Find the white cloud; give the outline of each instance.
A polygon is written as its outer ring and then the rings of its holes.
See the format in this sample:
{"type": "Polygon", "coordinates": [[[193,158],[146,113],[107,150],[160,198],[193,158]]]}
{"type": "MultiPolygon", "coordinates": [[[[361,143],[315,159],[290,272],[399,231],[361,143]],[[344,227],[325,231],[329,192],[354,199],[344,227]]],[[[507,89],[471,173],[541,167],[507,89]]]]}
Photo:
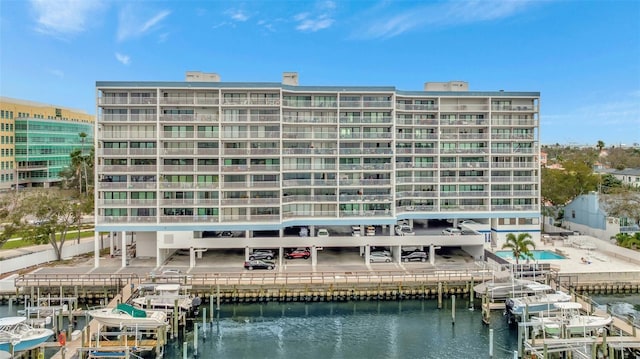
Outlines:
{"type": "MultiPolygon", "coordinates": [[[[531,6],[535,2],[526,0],[522,1],[508,0],[483,1],[477,0],[470,0],[458,1],[453,0],[445,2],[419,6],[406,9],[401,12],[390,13],[390,9],[384,4],[371,10],[365,17],[372,18],[364,26],[359,28],[353,36],[359,38],[389,38],[424,27],[430,26],[439,27],[460,25],[502,19],[512,16],[531,6]]],[[[386,3],[393,5],[394,3],[386,3]]]]}
{"type": "Polygon", "coordinates": [[[241,10],[230,9],[224,13],[229,16],[232,20],[240,22],[244,22],[248,20],[249,16],[247,15],[241,10]]]}
{"type": "Polygon", "coordinates": [[[298,19],[299,23],[296,27],[297,30],[304,31],[308,31],[315,32],[324,29],[329,28],[334,22],[334,20],[325,15],[320,15],[319,17],[311,19],[306,17],[298,19]]]}
{"type": "Polygon", "coordinates": [[[120,62],[125,65],[129,65],[130,63],[130,57],[127,55],[126,55],[116,52],[115,55],[116,59],[120,62]]]}
{"type": "Polygon", "coordinates": [[[299,13],[294,15],[293,19],[297,24],[295,28],[300,31],[307,32],[316,32],[331,27],[335,22],[332,16],[337,4],[332,1],[322,1],[315,4],[313,10],[299,13]]]}
{"type": "Polygon", "coordinates": [[[119,21],[118,25],[117,36],[118,41],[124,41],[128,39],[142,36],[155,30],[164,19],[172,13],[167,10],[163,10],[149,16],[143,16],[136,14],[136,10],[131,6],[125,6],[120,12],[118,21],[119,21]]]}
{"type": "Polygon", "coordinates": [[[36,31],[52,36],[71,35],[85,31],[88,25],[90,17],[104,8],[104,4],[99,0],[31,0],[31,6],[36,18],[36,31]]]}

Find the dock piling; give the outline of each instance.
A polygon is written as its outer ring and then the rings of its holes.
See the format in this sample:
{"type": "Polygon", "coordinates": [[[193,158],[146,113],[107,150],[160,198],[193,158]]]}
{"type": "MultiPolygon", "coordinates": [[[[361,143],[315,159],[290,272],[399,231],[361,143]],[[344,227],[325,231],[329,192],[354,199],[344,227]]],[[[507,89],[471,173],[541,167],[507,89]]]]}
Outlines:
{"type": "Polygon", "coordinates": [[[489,357],[492,358],[493,358],[493,354],[494,348],[493,350],[494,334],[494,329],[490,329],[489,332],[489,357]]]}
{"type": "Polygon", "coordinates": [[[194,344],[194,356],[197,357],[198,355],[198,322],[194,323],[194,344]]]}
{"type": "Polygon", "coordinates": [[[452,295],[451,300],[452,298],[452,325],[456,324],[455,323],[455,299],[456,301],[455,295],[452,295]]]}

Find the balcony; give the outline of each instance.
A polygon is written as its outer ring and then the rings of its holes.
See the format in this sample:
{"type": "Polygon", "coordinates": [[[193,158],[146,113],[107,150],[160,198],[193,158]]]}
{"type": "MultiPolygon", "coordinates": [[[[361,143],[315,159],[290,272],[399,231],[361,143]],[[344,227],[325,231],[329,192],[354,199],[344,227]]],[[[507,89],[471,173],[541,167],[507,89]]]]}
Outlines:
{"type": "Polygon", "coordinates": [[[196,96],[195,99],[195,104],[198,105],[218,105],[219,103],[219,98],[217,97],[204,97],[196,96]]]}
{"type": "Polygon", "coordinates": [[[192,182],[160,182],[160,189],[191,189],[196,188],[196,185],[192,182]]]}
{"type": "Polygon", "coordinates": [[[196,155],[201,156],[218,156],[219,152],[219,149],[217,148],[196,148],[195,153],[196,155]]]}
{"type": "Polygon", "coordinates": [[[98,173],[107,173],[128,172],[156,172],[157,168],[155,165],[104,165],[100,166],[97,166],[98,173]]]}
{"type": "Polygon", "coordinates": [[[282,217],[285,219],[298,218],[320,218],[318,217],[327,218],[336,218],[336,211],[291,211],[289,212],[284,212],[282,217]]]}
{"type": "Polygon", "coordinates": [[[194,148],[165,148],[162,150],[162,154],[168,156],[179,156],[190,155],[188,156],[194,155],[195,151],[194,152],[194,148]]]}
{"type": "Polygon", "coordinates": [[[371,210],[363,209],[361,210],[344,210],[339,212],[339,217],[343,218],[346,217],[390,217],[393,215],[389,209],[383,210],[371,210]]]}
{"type": "Polygon", "coordinates": [[[414,104],[400,103],[396,103],[396,109],[402,111],[436,111],[438,110],[438,106],[434,103],[435,104],[414,104]]]}
{"type": "Polygon", "coordinates": [[[164,172],[173,173],[180,172],[184,173],[193,172],[194,168],[193,164],[189,165],[163,165],[161,168],[161,172],[166,173],[164,172]]]}
{"type": "Polygon", "coordinates": [[[278,181],[254,181],[250,184],[252,188],[280,188],[280,182],[278,181]]]}
{"type": "Polygon", "coordinates": [[[515,126],[532,127],[538,127],[538,119],[491,119],[491,125],[497,127],[504,126],[511,127],[515,126]]]}
{"type": "Polygon", "coordinates": [[[194,131],[182,131],[178,132],[170,131],[162,131],[162,138],[169,139],[193,139],[194,137],[194,131]]]}
{"type": "Polygon", "coordinates": [[[530,105],[498,105],[492,104],[491,109],[492,111],[499,112],[538,112],[538,108],[536,106],[530,105]]]}
{"type": "Polygon", "coordinates": [[[340,124],[391,124],[393,121],[393,117],[389,116],[376,117],[356,116],[350,117],[344,116],[340,116],[340,124]]]}
{"type": "Polygon", "coordinates": [[[337,124],[337,117],[335,116],[296,116],[284,115],[282,119],[284,123],[309,123],[314,124],[312,123],[319,124],[337,124]]]}
{"type": "Polygon", "coordinates": [[[303,202],[334,202],[338,199],[336,195],[286,195],[282,197],[282,203],[303,202]]]}
{"type": "Polygon", "coordinates": [[[262,215],[254,214],[243,214],[241,215],[223,215],[221,221],[226,223],[233,222],[280,222],[280,214],[271,215],[267,215],[263,214],[262,215]]]}
{"type": "Polygon", "coordinates": [[[160,97],[160,104],[163,105],[193,105],[195,102],[195,97],[191,95],[192,96],[168,96],[160,97]]]}
{"type": "Polygon", "coordinates": [[[466,112],[464,111],[473,112],[489,112],[489,106],[485,104],[440,104],[440,111],[445,112],[466,112]]]}
{"type": "Polygon", "coordinates": [[[155,156],[157,151],[156,152],[156,148],[130,148],[129,150],[129,154],[135,156],[155,156]]]}
{"type": "Polygon", "coordinates": [[[196,167],[196,172],[205,173],[214,173],[219,171],[220,167],[219,165],[199,165],[199,163],[196,167]]]}
{"type": "Polygon", "coordinates": [[[335,148],[285,148],[282,152],[283,155],[335,155],[337,151],[335,148]]]}
{"type": "Polygon", "coordinates": [[[156,135],[155,131],[151,132],[151,131],[147,132],[131,131],[112,131],[108,130],[101,133],[101,139],[108,140],[116,140],[121,139],[126,140],[147,139],[154,140],[156,139],[156,135]]]}
{"type": "Polygon", "coordinates": [[[211,215],[212,216],[204,215],[188,215],[186,216],[160,216],[160,223],[195,223],[210,222],[214,223],[218,222],[218,217],[211,215]]]}
{"type": "Polygon", "coordinates": [[[275,172],[280,171],[280,165],[222,165],[221,168],[222,172],[275,172]]]}
{"type": "Polygon", "coordinates": [[[164,199],[160,199],[160,205],[164,206],[168,205],[173,206],[194,206],[195,204],[194,198],[183,198],[179,199],[175,198],[162,198],[164,199]]]}

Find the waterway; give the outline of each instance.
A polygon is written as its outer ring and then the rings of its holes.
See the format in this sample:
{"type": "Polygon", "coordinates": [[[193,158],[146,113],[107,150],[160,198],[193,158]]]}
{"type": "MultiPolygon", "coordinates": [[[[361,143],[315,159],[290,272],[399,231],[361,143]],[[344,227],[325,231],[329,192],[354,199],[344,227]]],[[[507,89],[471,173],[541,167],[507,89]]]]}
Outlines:
{"type": "MultiPolygon", "coordinates": [[[[473,304],[467,299],[457,299],[454,319],[452,308],[452,300],[445,300],[440,310],[436,300],[332,302],[301,303],[297,302],[253,304],[223,304],[218,314],[211,319],[209,305],[204,305],[198,320],[198,358],[279,358],[334,359],[365,358],[370,359],[385,358],[488,358],[490,350],[490,329],[493,329],[493,358],[513,358],[513,353],[517,348],[517,331],[508,326],[500,311],[492,312],[490,325],[482,323],[478,299],[473,304]],[[205,307],[207,316],[203,328],[202,315],[205,307]]],[[[603,305],[609,305],[613,311],[640,319],[640,295],[628,296],[596,296],[593,300],[603,305]]],[[[193,332],[187,332],[166,346],[165,359],[182,359],[185,342],[189,359],[194,357],[193,332]]],[[[0,316],[15,315],[16,307],[10,313],[7,306],[0,306],[0,316]]]]}

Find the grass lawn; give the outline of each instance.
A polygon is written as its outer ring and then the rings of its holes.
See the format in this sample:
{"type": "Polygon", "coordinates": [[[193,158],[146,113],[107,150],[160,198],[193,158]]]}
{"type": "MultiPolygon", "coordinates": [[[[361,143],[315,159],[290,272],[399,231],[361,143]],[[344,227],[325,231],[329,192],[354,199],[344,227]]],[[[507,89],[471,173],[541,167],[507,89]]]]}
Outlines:
{"type": "MultiPolygon", "coordinates": [[[[31,241],[22,240],[18,239],[16,240],[10,240],[5,243],[0,249],[0,250],[4,250],[13,249],[37,245],[31,241]]],[[[77,231],[67,232],[65,243],[77,239],[77,231]]],[[[79,237],[84,238],[93,237],[95,232],[92,230],[82,230],[79,237]]],[[[57,240],[59,241],[61,235],[57,234],[57,240]]],[[[43,244],[49,244],[48,243],[43,244]]]]}

